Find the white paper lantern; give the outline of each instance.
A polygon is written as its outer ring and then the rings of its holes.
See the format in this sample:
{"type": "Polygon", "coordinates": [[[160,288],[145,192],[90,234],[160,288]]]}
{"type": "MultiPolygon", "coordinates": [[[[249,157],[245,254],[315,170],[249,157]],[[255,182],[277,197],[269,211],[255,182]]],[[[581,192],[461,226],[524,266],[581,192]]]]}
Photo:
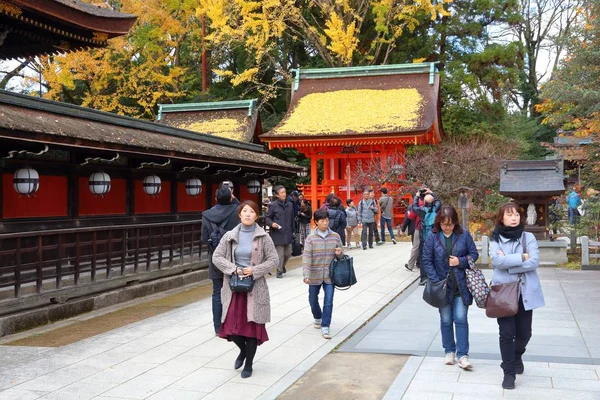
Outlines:
{"type": "Polygon", "coordinates": [[[160,177],[159,177],[155,175],[151,175],[144,178],[143,183],[143,188],[145,193],[151,196],[155,196],[157,195],[161,192],[162,186],[160,177]]]}
{"type": "Polygon", "coordinates": [[[199,195],[202,191],[202,183],[200,179],[196,178],[190,178],[185,182],[186,193],[191,196],[195,196],[199,195]]]}
{"type": "Polygon", "coordinates": [[[89,189],[92,194],[102,196],[108,193],[111,189],[111,178],[107,173],[103,172],[96,172],[91,174],[89,178],[89,189]]]}
{"type": "Polygon", "coordinates": [[[15,172],[13,178],[13,186],[16,192],[22,195],[30,195],[36,192],[39,188],[39,181],[40,181],[38,172],[36,170],[29,168],[23,168],[25,169],[20,169],[15,172]]]}
{"type": "Polygon", "coordinates": [[[256,194],[260,192],[261,186],[260,182],[257,180],[252,180],[248,182],[246,186],[247,186],[248,193],[252,194],[256,194]]]}

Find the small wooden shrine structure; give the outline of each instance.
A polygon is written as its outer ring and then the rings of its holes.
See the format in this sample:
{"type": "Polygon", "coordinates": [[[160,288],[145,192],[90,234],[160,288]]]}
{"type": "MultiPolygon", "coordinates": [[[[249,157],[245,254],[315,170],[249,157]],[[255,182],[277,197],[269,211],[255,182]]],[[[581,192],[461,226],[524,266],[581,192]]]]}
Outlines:
{"type": "Polygon", "coordinates": [[[260,143],[259,137],[262,133],[262,124],[260,114],[257,109],[257,99],[247,100],[194,103],[166,104],[160,104],[157,122],[182,129],[244,142],[255,143],[260,143]]]}
{"type": "Polygon", "coordinates": [[[537,239],[547,239],[549,224],[549,205],[553,196],[561,195],[565,190],[560,160],[543,160],[527,161],[517,160],[515,161],[503,161],[500,173],[500,194],[512,198],[520,207],[520,214],[528,220],[524,228],[535,235],[537,239]]]}
{"type": "MultiPolygon", "coordinates": [[[[383,164],[393,161],[400,174],[405,162],[406,146],[414,145],[437,144],[443,136],[441,123],[439,98],[440,82],[434,63],[417,63],[412,64],[360,67],[296,70],[292,91],[291,105],[283,120],[272,130],[260,137],[271,148],[295,148],[311,160],[311,183],[300,188],[315,208],[321,205],[330,192],[336,193],[344,202],[348,197],[358,201],[361,197],[361,189],[350,180],[353,172],[374,160],[383,164]],[[323,160],[324,176],[322,181],[318,182],[317,165],[318,160],[323,160]]],[[[397,186],[386,184],[394,198],[400,197],[397,186]]],[[[394,213],[399,218],[405,211],[396,206],[394,213]]]]}

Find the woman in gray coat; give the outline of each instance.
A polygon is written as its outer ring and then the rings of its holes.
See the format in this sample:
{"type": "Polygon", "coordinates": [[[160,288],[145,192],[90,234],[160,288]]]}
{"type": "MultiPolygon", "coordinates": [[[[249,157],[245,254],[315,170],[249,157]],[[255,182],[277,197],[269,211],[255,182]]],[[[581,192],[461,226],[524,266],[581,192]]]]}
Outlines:
{"type": "Polygon", "coordinates": [[[532,233],[524,232],[525,218],[520,212],[517,204],[511,202],[502,206],[497,215],[495,228],[491,236],[490,247],[490,257],[492,261],[493,273],[492,283],[500,284],[521,280],[518,311],[516,315],[497,319],[499,327],[499,339],[502,362],[501,366],[504,372],[504,377],[502,385],[503,389],[514,389],[516,374],[524,373],[524,366],[522,358],[532,333],[532,317],[533,309],[541,307],[545,304],[540,281],[537,272],[539,264],[539,253],[537,241],[532,233]]]}
{"type": "Polygon", "coordinates": [[[241,223],[222,237],[213,255],[213,264],[224,273],[224,283],[221,293],[223,307],[222,322],[219,337],[232,341],[239,347],[240,353],[233,366],[237,369],[244,365],[241,377],[246,379],[252,375],[253,360],[258,346],[268,340],[265,324],[270,321],[270,297],[265,275],[278,264],[277,252],[271,238],[256,222],[260,214],[258,206],[255,202],[247,200],[241,203],[238,212],[241,223]],[[232,292],[229,285],[230,277],[234,273],[245,276],[251,276],[254,280],[254,286],[252,291],[248,293],[232,292]]]}

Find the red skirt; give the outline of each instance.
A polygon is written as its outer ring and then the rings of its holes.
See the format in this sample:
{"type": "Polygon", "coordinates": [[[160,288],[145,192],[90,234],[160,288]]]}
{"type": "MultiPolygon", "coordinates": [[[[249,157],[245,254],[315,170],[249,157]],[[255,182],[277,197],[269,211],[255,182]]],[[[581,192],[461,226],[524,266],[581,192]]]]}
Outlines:
{"type": "Polygon", "coordinates": [[[247,294],[245,293],[233,292],[231,302],[225,319],[222,325],[218,336],[232,342],[231,335],[256,338],[258,346],[269,340],[265,325],[247,321],[247,294]]]}

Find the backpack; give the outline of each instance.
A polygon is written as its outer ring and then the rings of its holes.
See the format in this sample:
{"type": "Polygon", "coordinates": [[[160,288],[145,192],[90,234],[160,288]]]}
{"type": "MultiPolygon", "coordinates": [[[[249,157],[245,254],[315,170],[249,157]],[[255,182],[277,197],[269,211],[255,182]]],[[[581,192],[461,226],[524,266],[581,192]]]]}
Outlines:
{"type": "Polygon", "coordinates": [[[437,212],[433,206],[425,215],[423,221],[423,236],[421,240],[426,240],[427,236],[432,229],[436,218],[437,212]]]}
{"type": "Polygon", "coordinates": [[[212,230],[209,236],[208,244],[209,250],[212,254],[216,250],[222,237],[224,236],[227,231],[224,227],[228,220],[226,218],[221,224],[217,225],[213,222],[209,220],[212,230]]]}

